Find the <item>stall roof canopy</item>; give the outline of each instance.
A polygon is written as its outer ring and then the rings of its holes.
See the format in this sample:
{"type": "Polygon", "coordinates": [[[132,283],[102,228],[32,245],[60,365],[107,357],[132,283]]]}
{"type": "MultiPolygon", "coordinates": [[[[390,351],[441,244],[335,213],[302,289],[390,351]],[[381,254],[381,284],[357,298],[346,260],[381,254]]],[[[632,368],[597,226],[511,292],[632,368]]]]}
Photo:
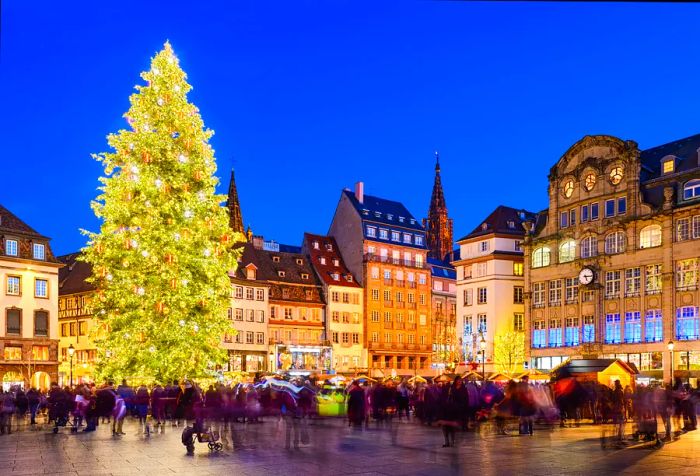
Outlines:
{"type": "Polygon", "coordinates": [[[619,359],[578,359],[576,360],[571,360],[556,369],[556,373],[560,375],[571,375],[587,373],[595,373],[604,371],[615,363],[617,363],[631,374],[638,374],[639,372],[634,364],[630,364],[619,359]]]}

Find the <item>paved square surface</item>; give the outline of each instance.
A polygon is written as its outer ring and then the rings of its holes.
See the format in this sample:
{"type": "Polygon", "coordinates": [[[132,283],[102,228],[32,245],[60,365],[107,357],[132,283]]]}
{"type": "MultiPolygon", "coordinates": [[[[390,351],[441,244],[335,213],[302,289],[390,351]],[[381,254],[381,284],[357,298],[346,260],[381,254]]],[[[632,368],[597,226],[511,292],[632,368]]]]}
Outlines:
{"type": "Polygon", "coordinates": [[[219,453],[210,453],[205,444],[196,443],[195,456],[188,456],[180,440],[181,428],[166,427],[165,432],[144,436],[135,421],[127,421],[124,427],[126,436],[113,438],[108,425],[101,425],[96,432],[72,434],[64,428],[56,436],[46,427],[16,431],[9,435],[0,435],[0,474],[24,475],[41,474],[97,475],[168,474],[303,475],[330,474],[405,475],[447,475],[460,474],[505,475],[524,474],[528,475],[675,474],[697,474],[700,461],[700,431],[683,435],[681,439],[658,450],[635,448],[601,450],[599,437],[601,429],[591,426],[551,430],[537,429],[533,437],[484,435],[473,432],[458,433],[456,448],[442,448],[442,435],[438,428],[403,422],[383,427],[375,426],[359,431],[348,428],[343,420],[333,419],[312,422],[308,427],[309,441],[298,448],[285,449],[286,423],[270,419],[260,424],[236,424],[234,434],[228,436],[225,449],[219,453]]]}

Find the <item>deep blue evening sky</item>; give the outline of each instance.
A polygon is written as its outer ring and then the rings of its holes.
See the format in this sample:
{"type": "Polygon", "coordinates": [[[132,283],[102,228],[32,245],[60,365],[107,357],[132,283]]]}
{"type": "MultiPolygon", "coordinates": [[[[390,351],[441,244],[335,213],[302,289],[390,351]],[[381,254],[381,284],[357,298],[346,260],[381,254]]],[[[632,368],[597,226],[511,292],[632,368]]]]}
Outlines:
{"type": "Polygon", "coordinates": [[[99,229],[90,206],[101,170],[89,153],[107,150],[105,135],[126,126],[122,117],[140,73],[169,38],[194,88],[189,97],[200,109],[206,125],[217,132],[212,140],[224,192],[231,167],[235,167],[244,220],[255,232],[284,243],[299,244],[304,231],[326,233],[342,189],[363,179],[366,193],[402,201],[416,217],[426,216],[433,181],[434,149],[440,150],[446,200],[455,224],[455,239],[467,233],[499,203],[536,210],[547,207],[547,171],[570,146],[584,135],[604,133],[638,141],[643,149],[700,132],[700,37],[697,33],[700,4],[480,3],[427,1],[386,3],[349,1],[315,2],[135,2],[48,2],[2,1],[0,68],[0,155],[2,175],[0,202],[42,233],[52,237],[55,254],[73,252],[85,243],[78,228],[99,229]]]}

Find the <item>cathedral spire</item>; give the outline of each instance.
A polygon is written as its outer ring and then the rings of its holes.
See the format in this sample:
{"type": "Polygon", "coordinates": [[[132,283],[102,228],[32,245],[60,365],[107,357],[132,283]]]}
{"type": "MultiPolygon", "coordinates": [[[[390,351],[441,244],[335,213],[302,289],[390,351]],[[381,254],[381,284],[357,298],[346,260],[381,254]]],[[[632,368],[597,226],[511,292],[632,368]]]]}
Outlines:
{"type": "Polygon", "coordinates": [[[449,259],[448,255],[452,252],[453,240],[453,224],[452,219],[448,218],[448,213],[441,180],[441,171],[438,152],[436,150],[435,155],[436,162],[435,167],[435,177],[429,209],[428,218],[424,220],[424,224],[426,231],[427,244],[429,249],[428,256],[439,259],[449,259]]]}
{"type": "Polygon", "coordinates": [[[229,211],[230,227],[234,232],[244,234],[245,233],[241,210],[235,182],[234,170],[232,168],[231,173],[230,182],[229,186],[227,206],[229,211]]]}

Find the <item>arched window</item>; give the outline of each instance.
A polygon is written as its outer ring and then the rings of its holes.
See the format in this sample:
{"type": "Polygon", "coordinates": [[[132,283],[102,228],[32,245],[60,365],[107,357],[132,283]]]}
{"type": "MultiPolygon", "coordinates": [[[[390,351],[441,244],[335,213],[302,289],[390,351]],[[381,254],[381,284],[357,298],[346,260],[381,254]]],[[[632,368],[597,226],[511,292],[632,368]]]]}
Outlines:
{"type": "Polygon", "coordinates": [[[625,251],[625,243],[626,245],[625,235],[623,231],[619,231],[608,234],[605,238],[605,254],[616,254],[621,253],[625,251]]]}
{"type": "Polygon", "coordinates": [[[559,263],[563,263],[570,262],[574,260],[576,256],[576,242],[572,239],[568,239],[561,243],[559,247],[559,263]]]}
{"type": "Polygon", "coordinates": [[[700,179],[695,179],[687,182],[684,186],[683,194],[683,198],[686,200],[700,197],[700,179]]]}
{"type": "Polygon", "coordinates": [[[581,258],[589,258],[597,255],[597,238],[594,236],[589,236],[582,239],[580,244],[581,252],[581,258]]]}
{"type": "Polygon", "coordinates": [[[546,247],[541,247],[534,250],[532,256],[532,267],[537,268],[546,266],[550,266],[551,254],[550,248],[545,246],[546,247]]]}
{"type": "Polygon", "coordinates": [[[647,248],[659,246],[663,243],[662,242],[661,225],[650,225],[643,228],[640,232],[640,248],[647,248]]]}

